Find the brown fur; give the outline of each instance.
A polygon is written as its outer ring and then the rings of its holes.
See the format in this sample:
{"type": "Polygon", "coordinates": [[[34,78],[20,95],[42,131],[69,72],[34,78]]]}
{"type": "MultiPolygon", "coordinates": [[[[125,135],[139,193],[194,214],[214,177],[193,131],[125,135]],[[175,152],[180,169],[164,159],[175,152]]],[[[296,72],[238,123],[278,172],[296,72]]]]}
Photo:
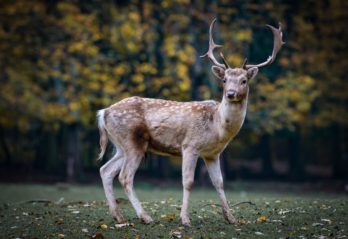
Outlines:
{"type": "Polygon", "coordinates": [[[145,124],[141,124],[137,126],[134,129],[133,133],[131,134],[132,136],[132,141],[134,145],[140,152],[146,151],[146,147],[148,143],[149,139],[149,135],[148,130],[145,124]]]}

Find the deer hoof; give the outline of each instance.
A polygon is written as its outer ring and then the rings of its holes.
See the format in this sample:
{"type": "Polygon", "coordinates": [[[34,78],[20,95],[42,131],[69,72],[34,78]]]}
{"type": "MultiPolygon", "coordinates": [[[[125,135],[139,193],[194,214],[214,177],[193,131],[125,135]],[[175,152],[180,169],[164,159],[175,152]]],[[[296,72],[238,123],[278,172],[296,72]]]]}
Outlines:
{"type": "Polygon", "coordinates": [[[182,225],[185,227],[191,227],[191,224],[190,219],[186,218],[182,218],[182,225]]]}
{"type": "Polygon", "coordinates": [[[141,221],[145,223],[145,224],[149,224],[153,223],[153,219],[148,215],[146,214],[142,214],[140,217],[141,221]]]}
{"type": "Polygon", "coordinates": [[[115,221],[117,221],[117,223],[125,223],[126,221],[122,214],[120,213],[122,212],[117,211],[115,212],[113,212],[112,215],[115,221]]]}
{"type": "Polygon", "coordinates": [[[225,214],[223,214],[226,220],[231,224],[236,224],[237,222],[237,221],[233,215],[229,213],[227,214],[223,213],[225,214]]]}
{"type": "Polygon", "coordinates": [[[122,224],[127,222],[125,218],[124,219],[123,215],[117,215],[119,216],[114,217],[116,216],[113,217],[115,221],[117,221],[118,224],[122,224]]]}

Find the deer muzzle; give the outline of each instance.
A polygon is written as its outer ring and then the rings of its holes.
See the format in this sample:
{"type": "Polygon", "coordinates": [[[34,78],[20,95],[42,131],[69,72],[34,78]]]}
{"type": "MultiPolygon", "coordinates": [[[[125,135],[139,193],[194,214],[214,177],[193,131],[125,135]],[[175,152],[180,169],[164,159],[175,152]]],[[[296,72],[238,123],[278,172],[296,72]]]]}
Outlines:
{"type": "Polygon", "coordinates": [[[238,93],[234,90],[228,90],[226,93],[226,97],[230,100],[236,100],[238,95],[238,93]]]}

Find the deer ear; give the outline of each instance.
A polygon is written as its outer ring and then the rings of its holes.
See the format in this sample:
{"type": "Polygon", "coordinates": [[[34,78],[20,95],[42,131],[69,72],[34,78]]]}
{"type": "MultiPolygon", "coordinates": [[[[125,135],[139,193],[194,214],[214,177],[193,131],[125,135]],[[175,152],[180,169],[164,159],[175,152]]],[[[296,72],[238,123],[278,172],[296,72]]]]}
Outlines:
{"type": "Polygon", "coordinates": [[[253,67],[247,70],[247,76],[248,80],[250,80],[254,78],[257,74],[258,73],[258,69],[257,67],[253,67]]]}
{"type": "Polygon", "coordinates": [[[215,76],[221,80],[224,78],[225,74],[225,69],[221,67],[217,66],[212,66],[212,71],[215,76]]]}

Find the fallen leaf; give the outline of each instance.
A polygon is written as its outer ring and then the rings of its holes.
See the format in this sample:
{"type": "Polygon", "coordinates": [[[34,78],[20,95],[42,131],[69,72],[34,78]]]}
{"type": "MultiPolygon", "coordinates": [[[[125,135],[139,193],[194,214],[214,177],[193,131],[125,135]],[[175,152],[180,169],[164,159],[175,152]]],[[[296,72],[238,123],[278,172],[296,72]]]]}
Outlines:
{"type": "Polygon", "coordinates": [[[177,238],[182,238],[182,235],[180,231],[174,231],[171,233],[172,237],[177,238]]]}
{"type": "Polygon", "coordinates": [[[95,234],[90,238],[95,239],[104,239],[105,238],[102,233],[98,232],[95,233],[97,234],[95,234]]]}
{"type": "Polygon", "coordinates": [[[259,236],[264,235],[262,232],[256,231],[255,234],[256,235],[261,235],[259,236]]]}
{"type": "Polygon", "coordinates": [[[58,238],[64,238],[66,236],[63,234],[58,234],[58,238]]]}
{"type": "Polygon", "coordinates": [[[75,214],[79,214],[81,212],[77,210],[75,210],[70,213],[75,214]]]}
{"type": "Polygon", "coordinates": [[[312,223],[312,226],[316,227],[317,226],[323,226],[325,224],[319,223],[312,223]]]}
{"type": "Polygon", "coordinates": [[[272,220],[272,222],[282,223],[282,220],[280,220],[274,219],[276,220],[272,220]]]}
{"type": "Polygon", "coordinates": [[[283,209],[285,210],[281,209],[280,210],[278,213],[279,215],[283,215],[288,213],[292,211],[291,210],[287,210],[283,209]]]}
{"type": "Polygon", "coordinates": [[[105,230],[109,227],[105,224],[101,224],[99,227],[104,230],[105,230]]]}
{"type": "Polygon", "coordinates": [[[240,221],[239,219],[239,224],[244,225],[248,223],[245,219],[241,219],[240,221]]]}
{"type": "Polygon", "coordinates": [[[332,223],[330,219],[322,219],[320,220],[329,224],[331,224],[332,223]]]}
{"type": "Polygon", "coordinates": [[[59,219],[54,222],[58,225],[60,225],[64,224],[64,220],[63,219],[59,219]]]}
{"type": "Polygon", "coordinates": [[[161,215],[161,218],[166,219],[171,221],[175,219],[176,219],[176,214],[165,214],[161,215]]]}
{"type": "Polygon", "coordinates": [[[257,220],[259,222],[266,222],[267,221],[267,217],[263,215],[262,215],[258,217],[257,220]]]}
{"type": "Polygon", "coordinates": [[[82,232],[87,233],[89,232],[87,228],[82,228],[82,232]]]}
{"type": "Polygon", "coordinates": [[[132,223],[122,223],[120,224],[115,224],[116,229],[117,228],[120,228],[129,226],[133,227],[135,225],[132,223]]]}

